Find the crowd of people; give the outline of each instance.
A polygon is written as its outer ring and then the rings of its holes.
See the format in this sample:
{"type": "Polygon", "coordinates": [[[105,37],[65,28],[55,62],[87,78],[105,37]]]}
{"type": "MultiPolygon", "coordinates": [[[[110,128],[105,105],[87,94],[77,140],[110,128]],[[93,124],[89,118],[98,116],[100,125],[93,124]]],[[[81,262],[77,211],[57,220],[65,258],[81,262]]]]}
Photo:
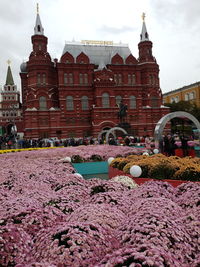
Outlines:
{"type": "Polygon", "coordinates": [[[66,146],[64,147],[71,146],[87,145],[98,144],[102,142],[98,142],[96,138],[91,137],[87,138],[68,138],[64,139],[52,138],[46,138],[30,139],[22,138],[11,136],[12,135],[8,136],[4,135],[6,136],[0,136],[0,149],[6,149],[23,148],[27,148],[46,147],[53,147],[66,146]]]}
{"type": "MultiPolygon", "coordinates": [[[[106,142],[105,138],[99,139],[93,137],[77,138],[70,138],[62,139],[54,138],[44,139],[40,138],[36,139],[29,139],[21,138],[13,136],[8,136],[0,136],[0,149],[26,148],[47,147],[56,147],[63,146],[65,147],[69,146],[90,145],[105,144],[106,142]]],[[[181,148],[183,151],[183,156],[188,156],[188,142],[195,138],[192,136],[172,134],[169,133],[162,136],[162,138],[159,143],[159,152],[160,152],[168,156],[171,156],[176,154],[175,152],[177,148],[181,148]]],[[[155,147],[154,139],[148,135],[140,137],[138,136],[131,136],[125,135],[127,136],[121,137],[121,136],[116,138],[112,137],[109,138],[108,143],[110,145],[136,146],[141,146],[145,147],[148,151],[152,151],[155,147]]]]}
{"type": "Polygon", "coordinates": [[[183,152],[183,156],[188,156],[189,154],[188,155],[189,146],[188,141],[193,141],[194,139],[194,137],[192,136],[188,136],[183,134],[179,135],[175,134],[174,135],[170,134],[165,134],[159,145],[160,147],[160,151],[168,156],[174,156],[175,154],[176,149],[181,148],[183,152]]]}

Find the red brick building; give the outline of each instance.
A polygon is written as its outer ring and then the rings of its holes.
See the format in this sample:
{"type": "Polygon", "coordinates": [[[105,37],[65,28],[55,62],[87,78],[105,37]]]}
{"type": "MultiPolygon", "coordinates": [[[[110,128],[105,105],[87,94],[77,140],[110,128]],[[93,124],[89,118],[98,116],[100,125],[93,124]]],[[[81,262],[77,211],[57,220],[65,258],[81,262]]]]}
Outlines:
{"type": "MultiPolygon", "coordinates": [[[[0,91],[0,136],[1,136],[5,135],[10,136],[17,133],[21,133],[23,136],[23,125],[22,110],[20,100],[20,92],[21,91],[17,90],[17,87],[14,83],[14,82],[10,65],[8,65],[6,80],[6,82],[4,86],[0,91]]],[[[10,64],[10,61],[7,62],[10,64]]]]}
{"type": "Polygon", "coordinates": [[[48,52],[47,44],[48,40],[44,33],[39,14],[37,14],[34,34],[31,38],[32,42],[32,51],[27,62],[22,64],[20,73],[22,86],[22,93],[24,124],[24,133],[27,138],[50,137],[57,137],[61,138],[72,137],[97,136],[100,131],[111,128],[119,124],[118,114],[120,101],[127,105],[128,109],[124,124],[130,133],[134,135],[153,135],[154,129],[157,122],[161,117],[168,113],[168,109],[162,106],[162,94],[159,83],[159,67],[152,53],[152,43],[149,39],[144,20],[140,37],[140,41],[138,45],[139,55],[138,60],[133,56],[128,45],[118,44],[113,44],[113,42],[95,41],[69,42],[65,44],[60,60],[56,59],[52,60],[48,52]]]}

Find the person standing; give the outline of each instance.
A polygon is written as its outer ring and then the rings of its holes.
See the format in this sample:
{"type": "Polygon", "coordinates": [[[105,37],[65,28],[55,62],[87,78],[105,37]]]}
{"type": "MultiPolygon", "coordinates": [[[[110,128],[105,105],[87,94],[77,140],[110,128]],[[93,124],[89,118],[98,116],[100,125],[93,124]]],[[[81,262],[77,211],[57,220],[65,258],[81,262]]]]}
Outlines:
{"type": "Polygon", "coordinates": [[[183,135],[180,137],[180,138],[183,151],[183,155],[184,157],[188,156],[188,142],[187,144],[188,140],[187,136],[183,135]]]}

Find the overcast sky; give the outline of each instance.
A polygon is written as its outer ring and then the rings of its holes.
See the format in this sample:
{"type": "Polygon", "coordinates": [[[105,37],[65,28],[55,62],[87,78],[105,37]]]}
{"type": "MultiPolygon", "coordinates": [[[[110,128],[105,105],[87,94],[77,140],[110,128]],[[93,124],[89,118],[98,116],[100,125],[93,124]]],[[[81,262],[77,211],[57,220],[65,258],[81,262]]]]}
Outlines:
{"type": "Polygon", "coordinates": [[[153,55],[155,56],[160,67],[160,86],[163,93],[196,82],[200,80],[200,0],[103,0],[99,1],[91,0],[12,0],[0,0],[0,85],[3,86],[6,80],[7,64],[7,59],[11,60],[11,66],[15,82],[20,90],[21,86],[19,75],[20,65],[22,62],[27,60],[32,49],[31,40],[31,34],[33,36],[36,17],[36,3],[39,3],[39,10],[40,16],[44,30],[44,34],[48,37],[48,50],[52,58],[56,58],[60,59],[64,47],[65,41],[97,40],[101,40],[128,43],[133,55],[138,58],[138,44],[142,27],[142,21],[141,16],[142,12],[146,12],[146,24],[150,39],[153,43],[153,55]]]}

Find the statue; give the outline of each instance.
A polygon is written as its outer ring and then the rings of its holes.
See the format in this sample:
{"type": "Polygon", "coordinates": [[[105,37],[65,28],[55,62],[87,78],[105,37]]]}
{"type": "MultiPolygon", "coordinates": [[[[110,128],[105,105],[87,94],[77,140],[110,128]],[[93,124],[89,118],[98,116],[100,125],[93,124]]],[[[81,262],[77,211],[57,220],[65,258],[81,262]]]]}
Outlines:
{"type": "Polygon", "coordinates": [[[127,110],[128,108],[126,104],[125,105],[121,99],[120,105],[119,103],[119,108],[118,117],[120,121],[120,123],[124,123],[125,122],[125,118],[127,115],[127,110]]]}

